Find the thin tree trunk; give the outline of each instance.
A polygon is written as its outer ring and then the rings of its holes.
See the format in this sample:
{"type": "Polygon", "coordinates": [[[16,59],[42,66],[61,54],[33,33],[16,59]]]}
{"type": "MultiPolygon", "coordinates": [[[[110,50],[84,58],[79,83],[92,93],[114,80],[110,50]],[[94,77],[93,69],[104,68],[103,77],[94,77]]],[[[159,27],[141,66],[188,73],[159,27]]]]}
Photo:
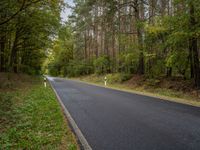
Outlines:
{"type": "Polygon", "coordinates": [[[4,72],[5,70],[5,58],[4,60],[5,56],[5,44],[6,40],[5,36],[2,36],[0,39],[0,72],[4,72]]]}
{"type": "Polygon", "coordinates": [[[17,48],[18,36],[18,32],[16,31],[15,39],[13,45],[11,52],[10,58],[10,62],[9,66],[11,67],[9,67],[11,72],[14,71],[16,74],[17,72],[17,48]]]}
{"type": "MultiPolygon", "coordinates": [[[[139,57],[139,62],[138,62],[139,64],[138,69],[138,73],[140,74],[144,74],[144,60],[143,45],[142,31],[141,27],[137,27],[137,29],[138,43],[140,52],[139,57]]],[[[139,22],[140,21],[140,17],[139,6],[138,2],[135,3],[135,8],[134,8],[135,10],[135,14],[136,22],[139,22]]]]}

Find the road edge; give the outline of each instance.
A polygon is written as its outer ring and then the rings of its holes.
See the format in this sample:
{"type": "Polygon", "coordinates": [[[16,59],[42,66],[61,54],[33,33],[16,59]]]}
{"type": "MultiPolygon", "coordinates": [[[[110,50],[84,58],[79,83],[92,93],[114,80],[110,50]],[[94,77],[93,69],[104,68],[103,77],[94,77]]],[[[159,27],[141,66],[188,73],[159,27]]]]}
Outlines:
{"type": "Polygon", "coordinates": [[[92,150],[91,146],[89,144],[79,128],[78,127],[76,123],[65,106],[64,105],[57,92],[54,88],[51,82],[51,80],[50,82],[48,78],[47,78],[50,85],[54,92],[59,103],[64,111],[64,113],[73,129],[73,132],[74,130],[76,136],[80,142],[81,145],[84,150],[92,150]]]}
{"type": "MultiPolygon", "coordinates": [[[[165,101],[172,102],[185,105],[196,107],[200,107],[200,103],[196,104],[195,102],[189,101],[187,99],[179,98],[175,98],[167,96],[159,95],[147,92],[142,92],[130,89],[131,90],[127,89],[122,89],[115,87],[109,86],[105,86],[100,84],[84,81],[77,79],[66,79],[69,80],[75,81],[77,82],[84,83],[86,84],[95,86],[109,89],[125,92],[139,95],[144,96],[160,99],[160,100],[165,101]]],[[[63,78],[63,79],[67,80],[64,78],[63,78]]]]}

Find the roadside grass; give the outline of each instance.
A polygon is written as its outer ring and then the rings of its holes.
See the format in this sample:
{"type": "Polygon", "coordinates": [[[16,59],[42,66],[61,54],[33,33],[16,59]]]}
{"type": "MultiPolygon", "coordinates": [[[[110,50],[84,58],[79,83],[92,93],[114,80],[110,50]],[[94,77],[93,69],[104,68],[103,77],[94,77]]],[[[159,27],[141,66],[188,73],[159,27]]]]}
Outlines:
{"type": "MultiPolygon", "coordinates": [[[[180,91],[172,89],[164,88],[157,86],[147,86],[148,83],[146,82],[142,82],[144,83],[135,85],[137,84],[127,82],[123,82],[119,83],[120,82],[115,82],[109,83],[109,78],[106,87],[109,88],[130,92],[136,93],[136,94],[149,96],[159,98],[163,100],[173,101],[176,102],[191,105],[200,107],[200,95],[192,94],[188,92],[180,91]]],[[[81,81],[92,84],[105,87],[105,86],[104,85],[104,77],[106,76],[92,74],[94,75],[83,76],[74,78],[71,79],[81,81]]],[[[141,81],[136,81],[136,79],[134,82],[138,83],[141,81]]]]}
{"type": "Polygon", "coordinates": [[[65,119],[61,109],[57,101],[54,93],[50,87],[44,88],[42,82],[38,79],[31,77],[35,82],[24,82],[24,87],[19,86],[20,88],[13,90],[12,88],[0,90],[0,149],[4,150],[11,149],[32,149],[36,150],[45,149],[61,149],[74,150],[79,149],[75,137],[71,131],[65,119]]]}

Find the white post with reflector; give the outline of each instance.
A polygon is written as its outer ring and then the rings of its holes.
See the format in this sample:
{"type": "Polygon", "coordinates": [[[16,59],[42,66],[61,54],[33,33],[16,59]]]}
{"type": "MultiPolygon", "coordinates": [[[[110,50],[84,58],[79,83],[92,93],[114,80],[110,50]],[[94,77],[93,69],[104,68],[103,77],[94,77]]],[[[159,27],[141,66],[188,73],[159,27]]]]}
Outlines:
{"type": "Polygon", "coordinates": [[[47,85],[47,81],[46,83],[47,80],[45,76],[44,78],[44,86],[46,89],[47,85]]]}
{"type": "Polygon", "coordinates": [[[105,75],[104,82],[105,86],[107,86],[107,77],[105,75]]]}

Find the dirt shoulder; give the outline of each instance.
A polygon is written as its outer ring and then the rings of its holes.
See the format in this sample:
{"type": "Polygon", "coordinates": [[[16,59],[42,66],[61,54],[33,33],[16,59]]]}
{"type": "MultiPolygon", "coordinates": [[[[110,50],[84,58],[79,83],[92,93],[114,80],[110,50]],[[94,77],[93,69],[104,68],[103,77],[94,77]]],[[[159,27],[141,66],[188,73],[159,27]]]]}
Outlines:
{"type": "MultiPolygon", "coordinates": [[[[180,78],[167,78],[162,77],[159,79],[147,79],[143,76],[134,75],[131,79],[123,82],[119,81],[121,82],[111,80],[107,79],[107,88],[114,88],[114,89],[126,91],[131,92],[138,94],[145,95],[153,97],[156,97],[165,100],[173,101],[175,102],[182,103],[195,106],[200,106],[200,91],[196,90],[191,82],[191,81],[184,80],[180,78]]],[[[72,78],[72,79],[81,81],[105,87],[104,84],[104,77],[106,76],[91,75],[89,76],[84,76],[76,78],[72,78]]]]}

